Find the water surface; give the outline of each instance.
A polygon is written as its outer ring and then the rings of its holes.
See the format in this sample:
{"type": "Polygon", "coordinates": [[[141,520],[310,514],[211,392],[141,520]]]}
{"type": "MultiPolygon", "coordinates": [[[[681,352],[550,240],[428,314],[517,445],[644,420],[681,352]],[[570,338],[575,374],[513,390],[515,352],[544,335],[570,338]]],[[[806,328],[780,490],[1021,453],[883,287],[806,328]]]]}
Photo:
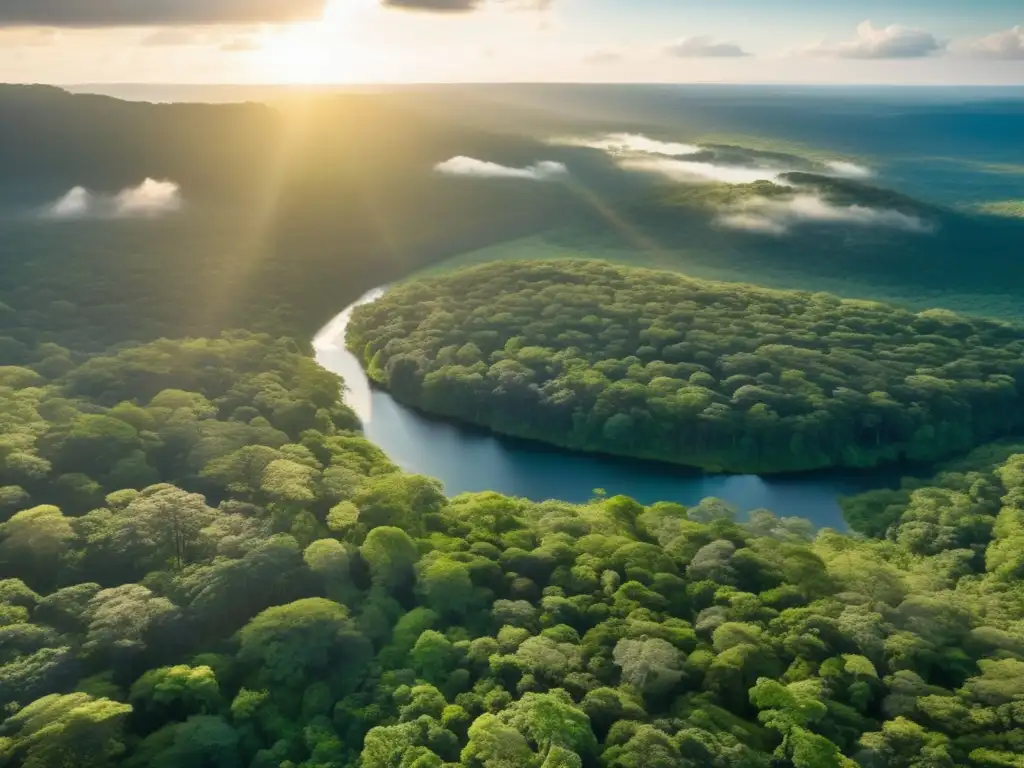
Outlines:
{"type": "Polygon", "coordinates": [[[897,474],[888,471],[867,473],[833,472],[788,476],[724,475],[708,474],[670,465],[565,451],[529,441],[497,436],[482,430],[431,418],[398,403],[387,392],[371,387],[359,360],[345,349],[345,332],[354,307],[381,297],[383,289],[373,290],[348,307],[319,332],[313,342],[318,363],[343,377],[347,386],[346,401],[363,420],[366,436],[383,449],[403,470],[439,478],[449,496],[469,491],[491,490],[538,501],[555,498],[577,503],[591,499],[598,487],[610,495],[625,494],[645,504],[668,500],[690,506],[709,496],[723,498],[744,512],[766,507],[781,516],[804,516],[818,526],[846,529],[837,500],[839,496],[899,483],[897,474]]]}

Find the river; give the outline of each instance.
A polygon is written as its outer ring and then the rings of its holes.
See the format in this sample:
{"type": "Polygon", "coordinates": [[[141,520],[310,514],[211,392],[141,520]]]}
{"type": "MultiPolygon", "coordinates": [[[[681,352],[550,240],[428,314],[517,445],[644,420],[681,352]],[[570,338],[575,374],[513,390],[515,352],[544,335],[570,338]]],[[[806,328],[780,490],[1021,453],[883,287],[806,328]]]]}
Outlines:
{"type": "Polygon", "coordinates": [[[817,526],[846,530],[837,497],[898,483],[898,475],[891,472],[853,473],[830,472],[778,477],[708,474],[663,464],[564,451],[527,441],[497,436],[478,429],[430,418],[398,403],[387,392],[372,387],[359,361],[345,347],[345,332],[354,307],[381,297],[383,289],[374,289],[345,309],[317,334],[313,342],[318,363],[343,377],[347,388],[345,400],[364,422],[365,434],[404,470],[439,478],[449,496],[468,491],[490,490],[539,501],[554,498],[580,503],[593,497],[594,489],[602,488],[610,495],[625,494],[646,505],[660,500],[692,505],[709,496],[721,498],[744,512],[766,507],[781,516],[806,517],[817,526]]]}

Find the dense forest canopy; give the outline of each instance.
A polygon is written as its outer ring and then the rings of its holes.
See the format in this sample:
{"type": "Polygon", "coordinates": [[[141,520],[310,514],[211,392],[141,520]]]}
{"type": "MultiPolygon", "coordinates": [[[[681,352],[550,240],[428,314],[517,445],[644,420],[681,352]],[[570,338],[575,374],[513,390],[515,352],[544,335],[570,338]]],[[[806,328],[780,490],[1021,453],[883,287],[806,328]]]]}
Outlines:
{"type": "MultiPolygon", "coordinates": [[[[487,492],[447,498],[437,480],[402,472],[364,436],[336,377],[315,365],[304,338],[348,297],[475,241],[534,228],[575,209],[564,188],[427,182],[423,168],[469,147],[517,164],[535,161],[536,143],[445,123],[445,98],[324,100],[281,107],[130,104],[39,88],[0,89],[0,415],[0,766],[32,768],[1020,768],[1024,746],[1024,444],[999,441],[942,466],[934,477],[843,500],[855,536],[813,528],[784,509],[755,511],[744,522],[721,500],[646,506],[598,491],[587,504],[529,501],[487,492]],[[111,194],[146,177],[170,177],[183,186],[185,209],[166,219],[46,221],[25,213],[75,184],[111,194]],[[294,156],[279,151],[310,108],[317,112],[294,156]]],[[[584,263],[499,265],[398,288],[358,315],[351,335],[376,377],[406,401],[510,432],[525,426],[552,442],[576,435],[589,447],[712,465],[777,469],[943,456],[1019,426],[1023,342],[1016,327],[936,312],[914,313],[817,294],[780,293],[584,263]],[[702,441],[700,456],[678,437],[692,420],[702,441]]],[[[658,202],[676,227],[722,189],[658,202]]]]}
{"type": "Polygon", "coordinates": [[[1024,330],[1004,323],[963,317],[942,311],[910,312],[875,303],[839,300],[829,295],[771,291],[742,285],[696,281],[678,275],[582,261],[496,263],[397,286],[379,301],[357,309],[349,335],[350,347],[364,359],[371,376],[405,403],[511,434],[572,448],[664,460],[716,470],[762,472],[794,471],[834,466],[864,467],[905,460],[935,460],[1020,428],[1024,420],[1024,330]]]}
{"type": "Polygon", "coordinates": [[[598,496],[588,504],[536,503],[485,492],[446,499],[436,481],[402,473],[360,435],[353,414],[339,402],[338,381],[286,342],[239,332],[219,339],[152,343],[69,366],[40,361],[0,369],[0,504],[0,700],[8,717],[0,725],[0,762],[23,767],[182,766],[328,768],[587,766],[612,768],[893,766],[998,768],[1018,764],[1024,695],[1024,638],[1020,581],[1024,568],[1024,456],[1008,444],[989,450],[907,493],[850,500],[867,517],[895,520],[884,540],[859,540],[761,510],[740,525],[727,505],[712,499],[690,508],[598,496]]]}

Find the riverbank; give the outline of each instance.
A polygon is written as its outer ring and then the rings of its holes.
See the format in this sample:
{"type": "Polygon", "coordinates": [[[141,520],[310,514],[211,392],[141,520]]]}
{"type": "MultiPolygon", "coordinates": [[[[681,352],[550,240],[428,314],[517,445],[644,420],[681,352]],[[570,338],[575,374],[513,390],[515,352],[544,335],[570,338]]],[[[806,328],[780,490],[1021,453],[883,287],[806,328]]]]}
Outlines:
{"type": "Polygon", "coordinates": [[[645,504],[668,500],[690,506],[709,496],[721,498],[745,514],[756,509],[767,508],[780,515],[804,517],[820,528],[847,529],[838,500],[842,496],[900,484],[898,471],[832,472],[770,477],[708,474],[653,462],[566,451],[530,441],[502,437],[445,420],[429,417],[401,404],[385,391],[372,386],[358,359],[345,348],[345,333],[355,307],[380,299],[385,289],[380,287],[363,295],[326,324],[312,341],[318,363],[346,380],[346,401],[362,419],[366,436],[388,454],[403,470],[438,478],[449,495],[490,490],[537,501],[556,498],[579,504],[593,498],[595,489],[602,489],[610,495],[627,495],[645,504]]]}

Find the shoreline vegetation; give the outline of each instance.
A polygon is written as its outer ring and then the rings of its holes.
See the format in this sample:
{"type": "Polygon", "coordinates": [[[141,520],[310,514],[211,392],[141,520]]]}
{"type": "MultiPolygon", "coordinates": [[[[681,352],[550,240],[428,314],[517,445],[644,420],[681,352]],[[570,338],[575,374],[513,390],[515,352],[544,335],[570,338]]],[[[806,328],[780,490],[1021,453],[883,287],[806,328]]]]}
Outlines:
{"type": "Polygon", "coordinates": [[[397,286],[375,303],[355,310],[347,341],[372,379],[402,401],[425,411],[566,448],[661,460],[711,471],[771,473],[937,461],[1015,431],[1024,421],[1024,406],[1016,393],[1024,374],[1024,331],[1017,326],[938,311],[913,313],[877,303],[687,279],[671,273],[618,267],[594,261],[498,262],[397,286]]]}

